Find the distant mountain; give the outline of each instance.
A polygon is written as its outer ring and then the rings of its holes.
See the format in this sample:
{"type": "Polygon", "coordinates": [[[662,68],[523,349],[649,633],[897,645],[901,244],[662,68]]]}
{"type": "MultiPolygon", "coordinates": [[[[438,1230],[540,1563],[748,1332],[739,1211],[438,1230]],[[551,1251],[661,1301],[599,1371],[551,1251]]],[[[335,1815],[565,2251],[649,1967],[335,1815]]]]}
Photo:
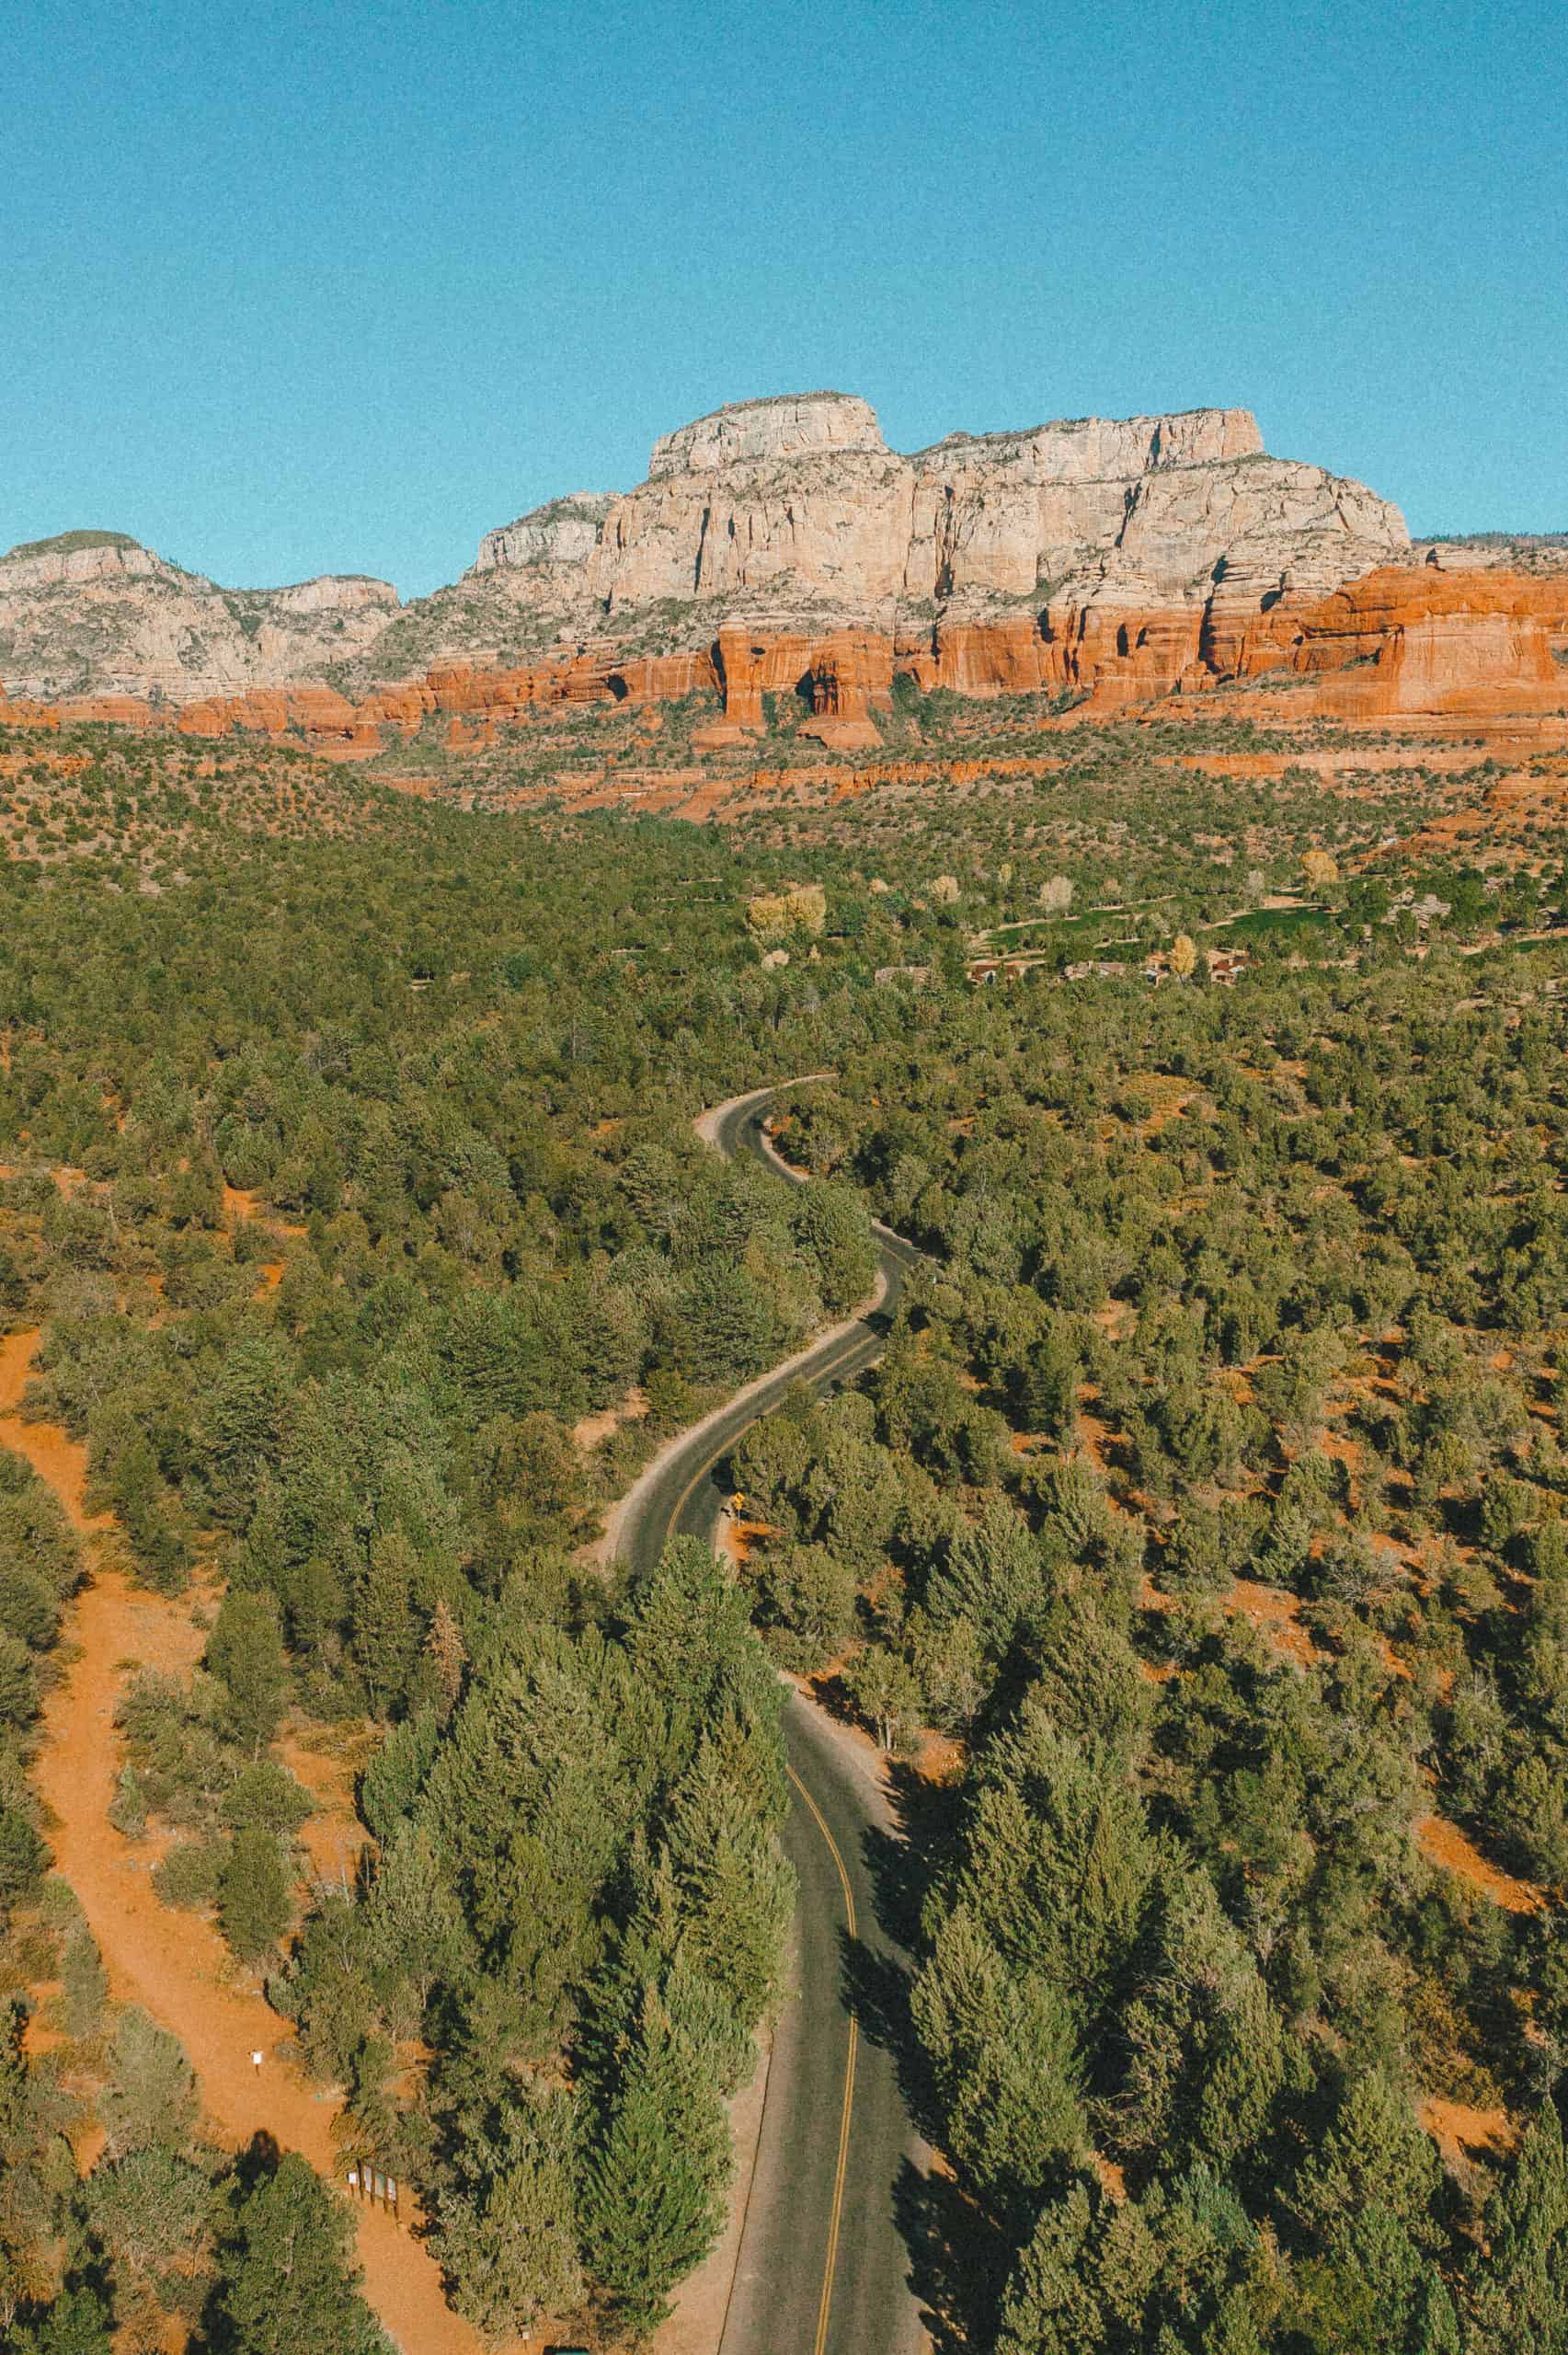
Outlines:
{"type": "Polygon", "coordinates": [[[14,695],[46,698],[112,692],[181,704],[200,696],[319,675],[326,666],[359,656],[381,635],[400,606],[390,584],[361,576],[326,576],[276,590],[228,591],[165,559],[123,533],[79,530],[13,548],[0,559],[0,679],[14,695]]]}
{"type": "Polygon", "coordinates": [[[84,530],[17,547],[0,559],[0,679],[13,695],[49,698],[113,692],[178,703],[287,683],[321,680],[352,693],[449,659],[507,664],[596,638],[628,654],[695,647],[727,623],[777,631],[870,627],[893,636],[1049,606],[1095,631],[1106,615],[1200,609],[1230,637],[1282,593],[1322,592],[1409,551],[1400,512],[1366,488],[1311,465],[1269,456],[1250,411],[1227,408],[1124,419],[1065,419],[1016,433],[955,434],[909,457],[887,449],[871,407],[854,396],[821,391],[732,404],[658,439],[645,483],[624,494],[573,492],[485,534],[474,568],[457,582],[404,608],[384,581],[334,575],[273,591],[229,591],[166,561],[124,534],[84,530]]]}

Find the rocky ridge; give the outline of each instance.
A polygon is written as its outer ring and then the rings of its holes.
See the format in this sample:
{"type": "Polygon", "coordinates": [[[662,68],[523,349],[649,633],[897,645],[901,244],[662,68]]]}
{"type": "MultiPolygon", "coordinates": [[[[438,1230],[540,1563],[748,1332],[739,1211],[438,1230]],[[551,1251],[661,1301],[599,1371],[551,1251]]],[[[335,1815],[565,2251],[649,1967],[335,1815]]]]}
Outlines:
{"type": "Polygon", "coordinates": [[[865,401],[828,392],[733,404],[659,438],[645,482],[624,494],[574,492],[484,534],[475,566],[452,586],[403,608],[385,583],[332,577],[273,592],[228,592],[171,565],[121,534],[76,534],[0,558],[0,678],[17,695],[84,716],[117,717],[175,702],[188,733],[284,732],[363,757],[442,712],[488,729],[549,705],[719,695],[725,710],[698,743],[733,743],[761,725],[764,695],[794,695],[811,706],[810,730],[842,748],[872,744],[896,674],[967,695],[1045,692],[1113,706],[1280,669],[1375,671],[1346,692],[1395,710],[1427,706],[1448,691],[1524,696],[1523,708],[1555,708],[1562,680],[1564,543],[1538,537],[1522,569],[1508,561],[1516,542],[1411,542],[1398,511],[1361,484],[1267,453],[1251,412],[1228,408],[1119,419],[1058,420],[1024,431],[951,436],[908,457],[889,449],[865,401]]]}
{"type": "Polygon", "coordinates": [[[400,608],[391,584],[361,576],[324,576],[275,590],[229,591],[158,556],[124,534],[78,532],[0,555],[0,678],[14,695],[41,699],[109,695],[174,704],[319,675],[325,666],[363,654],[400,608]]]}

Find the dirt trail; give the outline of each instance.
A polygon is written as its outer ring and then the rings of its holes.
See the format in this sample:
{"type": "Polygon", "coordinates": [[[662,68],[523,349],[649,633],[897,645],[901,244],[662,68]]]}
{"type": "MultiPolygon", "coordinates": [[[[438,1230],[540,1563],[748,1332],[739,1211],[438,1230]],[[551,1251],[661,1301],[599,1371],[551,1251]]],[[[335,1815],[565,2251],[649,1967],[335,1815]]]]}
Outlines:
{"type": "MultiPolygon", "coordinates": [[[[335,2098],[308,2085],[293,2059],[293,2032],[237,1972],[215,1927],[197,1917],[163,1907],[150,1884],[150,1859],[111,1829],[107,1819],[120,1767],[120,1746],[112,1722],[116,1697],[132,1663],[186,1670],[199,1658],[204,1639],[187,1604],[143,1591],[108,1567],[96,1569],[71,1608],[63,1635],[77,1655],[46,1705],[34,1782],[55,1820],[50,1832],[58,1867],[83,1904],[116,1999],[138,2004],[178,2037],[196,2073],[204,2111],[218,2140],[233,2147],[260,2130],[307,2158],[329,2182],[341,2178],[332,2135],[335,2098]]],[[[356,2219],[367,2298],[406,2355],[483,2355],[485,2341],[447,2308],[437,2267],[423,2245],[380,2211],[359,2209],[356,2219]]],[[[77,1530],[89,1537],[114,1525],[109,1516],[86,1517],[84,1506],[86,1451],[58,1429],[17,1415],[40,1335],[26,1331],[0,1338],[0,1443],[24,1456],[58,1496],[77,1530]]]]}

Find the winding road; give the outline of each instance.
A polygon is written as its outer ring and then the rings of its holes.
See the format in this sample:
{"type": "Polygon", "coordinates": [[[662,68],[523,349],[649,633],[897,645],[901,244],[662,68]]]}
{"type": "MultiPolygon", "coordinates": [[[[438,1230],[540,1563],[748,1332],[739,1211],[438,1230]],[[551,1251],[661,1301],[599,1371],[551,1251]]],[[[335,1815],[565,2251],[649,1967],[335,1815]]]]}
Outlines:
{"type": "MultiPolygon", "coordinates": [[[[845,1983],[904,1958],[880,1927],[867,1847],[894,1830],[881,1785],[861,1751],[808,1702],[792,1693],[783,1720],[795,1802],[784,1843],[798,1877],[793,1986],[774,2036],[758,2147],[719,2355],[914,2355],[928,2344],[910,2283],[910,2256],[898,2224],[897,2186],[908,2166],[929,2159],[908,2117],[892,2051],[861,2033],[845,1983]]],[[[824,1392],[856,1375],[879,1357],[902,1284],[921,1255],[889,1230],[876,1226],[880,1285],[872,1307],[742,1393],[658,1455],[624,1501],[613,1536],[614,1550],[635,1569],[650,1568],[672,1535],[713,1538],[725,1500],[714,1469],[750,1423],[775,1407],[799,1379],[824,1392]]],[[[728,1156],[750,1153],[801,1183],[768,1143],[761,1123],[776,1087],[744,1095],[704,1117],[699,1132],[728,1156]]]]}

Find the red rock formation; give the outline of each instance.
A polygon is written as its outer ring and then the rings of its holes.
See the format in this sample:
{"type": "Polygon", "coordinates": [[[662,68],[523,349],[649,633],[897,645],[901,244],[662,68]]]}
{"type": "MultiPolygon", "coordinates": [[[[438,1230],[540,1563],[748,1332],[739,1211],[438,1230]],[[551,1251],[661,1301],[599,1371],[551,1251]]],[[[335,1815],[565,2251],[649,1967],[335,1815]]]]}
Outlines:
{"type": "Polygon", "coordinates": [[[144,731],[167,724],[155,706],[127,695],[105,695],[63,700],[52,706],[63,726],[85,721],[122,726],[144,731]]]}
{"type": "Polygon", "coordinates": [[[58,711],[52,706],[38,704],[25,699],[12,700],[0,684],[0,725],[15,729],[58,729],[61,724],[58,711]]]}
{"type": "Polygon", "coordinates": [[[1171,692],[1198,662],[1203,613],[1200,606],[1127,611],[1098,604],[1062,616],[1065,630],[1064,657],[1071,683],[1088,689],[1096,706],[1117,705],[1146,701],[1171,692]]]}
{"type": "Polygon", "coordinates": [[[294,736],[346,738],[358,722],[355,706],[325,685],[306,684],[290,687],[253,689],[239,696],[206,698],[182,707],[175,723],[181,733],[220,739],[234,732],[255,732],[280,739],[294,736]]]}
{"type": "Polygon", "coordinates": [[[1321,707],[1347,718],[1430,713],[1491,716],[1568,707],[1568,677],[1553,659],[1553,646],[1568,628],[1568,578],[1475,570],[1449,574],[1424,568],[1380,568],[1313,604],[1297,609],[1285,601],[1247,631],[1235,667],[1245,677],[1281,668],[1322,679],[1321,707]]]}
{"type": "Polygon", "coordinates": [[[725,700],[725,723],[731,730],[761,730],[763,725],[762,698],[763,693],[798,692],[810,669],[813,649],[807,638],[790,633],[752,633],[736,626],[720,629],[715,647],[715,660],[725,700]]]}
{"type": "Polygon", "coordinates": [[[823,636],[725,626],[710,647],[618,660],[612,640],[583,640],[512,669],[451,661],[432,666],[423,678],[379,686],[357,706],[319,683],[202,699],[175,712],[121,695],[52,706],[0,700],[0,722],[44,729],[89,719],[217,738],[243,731],[300,742],[338,760],[374,757],[395,731],[407,737],[439,716],[453,746],[470,750],[542,709],[604,703],[647,707],[699,692],[723,694],[723,719],[692,737],[696,749],[734,748],[762,729],[764,695],[806,695],[813,712],[801,731],[836,749],[874,750],[896,672],[969,697],[1086,690],[1091,713],[1285,669],[1316,681],[1309,709],[1345,718],[1535,714],[1568,707],[1568,679],[1553,650],[1568,643],[1568,573],[1524,575],[1493,568],[1447,571],[1430,566],[1381,568],[1326,596],[1284,592],[1262,613],[1238,599],[1219,623],[1212,604],[1126,608],[1098,599],[982,622],[941,622],[918,640],[855,627],[823,636]]]}
{"type": "Polygon", "coordinates": [[[1059,689],[1066,675],[1059,649],[1047,644],[1038,616],[1026,613],[987,624],[938,623],[927,649],[912,652],[907,666],[924,690],[940,686],[964,695],[982,697],[1059,689]]]}
{"type": "Polygon", "coordinates": [[[894,661],[893,643],[882,634],[846,630],[813,647],[807,673],[814,717],[797,731],[839,750],[876,749],[881,742],[881,732],[871,717],[873,708],[890,705],[894,661]]]}
{"type": "Polygon", "coordinates": [[[679,700],[694,692],[718,693],[720,682],[713,650],[704,648],[691,652],[637,658],[615,665],[608,673],[608,688],[618,699],[640,706],[670,700],[679,700]]]}

